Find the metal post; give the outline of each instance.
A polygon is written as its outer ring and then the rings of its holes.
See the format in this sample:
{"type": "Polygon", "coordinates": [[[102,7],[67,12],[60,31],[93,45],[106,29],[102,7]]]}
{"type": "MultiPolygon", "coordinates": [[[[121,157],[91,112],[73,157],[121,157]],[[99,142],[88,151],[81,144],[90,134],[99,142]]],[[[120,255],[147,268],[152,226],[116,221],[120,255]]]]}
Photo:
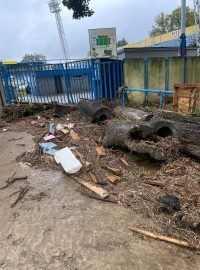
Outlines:
{"type": "Polygon", "coordinates": [[[165,59],[165,90],[169,90],[169,59],[167,56],[165,59]]]}
{"type": "Polygon", "coordinates": [[[187,81],[187,66],[188,58],[186,55],[184,58],[184,83],[188,82],[187,81]]]}
{"type": "MultiPolygon", "coordinates": [[[[144,88],[147,89],[148,89],[148,60],[146,57],[144,60],[144,88]]],[[[146,91],[145,96],[145,101],[149,100],[148,99],[148,94],[146,91]]]]}
{"type": "Polygon", "coordinates": [[[186,24],[186,0],[181,0],[181,34],[185,34],[186,24]]]}

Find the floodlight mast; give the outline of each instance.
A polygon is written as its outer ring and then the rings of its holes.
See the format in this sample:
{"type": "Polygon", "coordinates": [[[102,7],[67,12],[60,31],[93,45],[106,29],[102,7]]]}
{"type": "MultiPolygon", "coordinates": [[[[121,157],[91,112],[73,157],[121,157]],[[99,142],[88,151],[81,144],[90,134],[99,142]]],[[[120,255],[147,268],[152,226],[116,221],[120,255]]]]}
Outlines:
{"type": "Polygon", "coordinates": [[[60,5],[61,1],[62,0],[49,0],[48,3],[50,11],[50,12],[55,14],[56,21],[58,32],[59,37],[62,50],[64,59],[66,59],[66,60],[70,58],[69,51],[66,38],[62,21],[61,14],[60,15],[61,10],[62,10],[60,5]]]}

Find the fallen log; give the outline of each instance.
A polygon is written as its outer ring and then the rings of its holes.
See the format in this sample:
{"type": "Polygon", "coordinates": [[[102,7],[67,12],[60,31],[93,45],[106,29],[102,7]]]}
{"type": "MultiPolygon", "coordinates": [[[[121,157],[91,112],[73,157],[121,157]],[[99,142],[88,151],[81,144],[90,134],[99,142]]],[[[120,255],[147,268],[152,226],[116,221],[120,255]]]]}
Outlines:
{"type": "Polygon", "coordinates": [[[154,239],[161,240],[159,241],[163,241],[173,244],[178,245],[184,247],[191,248],[195,248],[193,247],[189,244],[189,243],[185,241],[179,240],[172,238],[160,235],[155,234],[141,229],[130,227],[129,228],[130,230],[139,234],[150,237],[154,239]]]}
{"type": "Polygon", "coordinates": [[[159,121],[159,119],[153,119],[148,122],[145,122],[141,124],[134,124],[128,121],[113,121],[108,124],[105,135],[103,139],[103,145],[107,147],[113,147],[124,148],[137,153],[142,154],[148,154],[152,158],[156,160],[163,161],[167,160],[171,154],[169,150],[162,147],[162,140],[158,143],[148,139],[155,133],[160,133],[164,137],[173,133],[172,130],[172,124],[163,121],[159,121]]]}
{"type": "Polygon", "coordinates": [[[116,107],[114,111],[117,116],[126,120],[130,120],[135,122],[143,122],[141,121],[147,122],[153,117],[153,113],[144,112],[144,111],[138,109],[125,107],[118,107],[120,106],[116,107]]]}
{"type": "Polygon", "coordinates": [[[198,145],[194,145],[188,144],[190,145],[185,144],[187,145],[181,145],[180,149],[182,153],[183,153],[191,157],[196,159],[200,159],[200,146],[198,145]]]}
{"type": "Polygon", "coordinates": [[[92,123],[97,123],[111,118],[112,117],[112,113],[110,109],[106,107],[99,102],[91,100],[85,99],[81,99],[79,103],[78,104],[78,108],[80,111],[81,112],[90,118],[91,118],[92,123]]]}
{"type": "Polygon", "coordinates": [[[175,112],[169,111],[161,111],[163,112],[159,113],[159,116],[163,118],[174,122],[178,122],[190,124],[195,124],[200,125],[200,117],[196,117],[188,115],[183,115],[175,112]]]}

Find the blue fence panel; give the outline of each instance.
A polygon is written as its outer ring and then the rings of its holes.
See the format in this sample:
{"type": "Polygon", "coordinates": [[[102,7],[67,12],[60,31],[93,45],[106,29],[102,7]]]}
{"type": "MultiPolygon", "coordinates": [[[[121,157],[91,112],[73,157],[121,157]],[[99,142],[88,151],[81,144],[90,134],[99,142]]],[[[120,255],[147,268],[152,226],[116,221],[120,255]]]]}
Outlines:
{"type": "Polygon", "coordinates": [[[1,79],[2,77],[5,92],[8,103],[20,102],[41,103],[50,103],[55,101],[59,103],[77,103],[81,98],[94,99],[98,100],[101,99],[115,100],[117,95],[117,88],[123,85],[123,62],[116,60],[102,60],[86,60],[55,64],[29,63],[22,63],[11,65],[0,65],[1,79]]]}

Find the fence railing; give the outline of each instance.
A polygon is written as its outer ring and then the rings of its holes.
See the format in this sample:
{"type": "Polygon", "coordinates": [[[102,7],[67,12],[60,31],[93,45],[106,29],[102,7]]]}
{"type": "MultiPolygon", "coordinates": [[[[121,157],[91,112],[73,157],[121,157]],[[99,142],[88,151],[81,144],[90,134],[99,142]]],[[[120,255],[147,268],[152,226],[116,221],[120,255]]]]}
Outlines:
{"type": "Polygon", "coordinates": [[[4,92],[8,103],[20,102],[41,103],[48,103],[52,102],[65,103],[77,103],[81,98],[94,99],[102,99],[104,98],[110,100],[116,99],[117,91],[123,84],[123,62],[116,60],[84,60],[82,61],[76,61],[56,64],[44,63],[22,63],[11,65],[0,65],[0,73],[3,83],[4,92]]]}

